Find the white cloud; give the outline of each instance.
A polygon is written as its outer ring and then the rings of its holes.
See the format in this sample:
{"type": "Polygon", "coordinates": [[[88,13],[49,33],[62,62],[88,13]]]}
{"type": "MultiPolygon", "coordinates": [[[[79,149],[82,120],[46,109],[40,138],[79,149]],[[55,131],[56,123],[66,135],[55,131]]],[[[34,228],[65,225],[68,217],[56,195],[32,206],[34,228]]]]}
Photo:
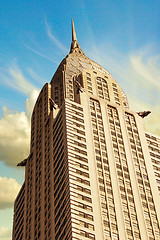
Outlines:
{"type": "Polygon", "coordinates": [[[26,158],[29,152],[30,131],[30,128],[29,121],[24,111],[20,113],[18,112],[11,112],[6,108],[4,106],[3,111],[3,116],[1,120],[0,118],[0,160],[4,161],[7,165],[14,166],[19,162],[26,158]]]}
{"type": "Polygon", "coordinates": [[[38,91],[37,90],[33,90],[30,94],[28,99],[26,100],[26,104],[27,114],[24,112],[15,112],[9,111],[5,106],[3,109],[3,115],[1,119],[0,120],[0,160],[5,162],[6,165],[12,166],[16,167],[17,163],[18,163],[27,157],[29,153],[30,135],[30,117],[36,100],[38,95],[38,91]]]}
{"type": "Polygon", "coordinates": [[[3,227],[0,227],[0,240],[11,240],[12,236],[11,229],[3,227]]]}
{"type": "Polygon", "coordinates": [[[19,191],[21,186],[20,185],[16,180],[12,178],[0,177],[0,209],[10,208],[13,207],[13,203],[19,191]]]}

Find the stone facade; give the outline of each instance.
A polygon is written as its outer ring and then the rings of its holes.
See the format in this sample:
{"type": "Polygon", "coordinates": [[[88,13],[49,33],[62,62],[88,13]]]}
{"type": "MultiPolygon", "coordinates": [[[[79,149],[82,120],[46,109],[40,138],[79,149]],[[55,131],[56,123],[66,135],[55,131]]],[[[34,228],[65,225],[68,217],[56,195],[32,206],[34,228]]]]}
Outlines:
{"type": "MultiPolygon", "coordinates": [[[[152,157],[149,136],[145,134],[142,117],[130,109],[125,94],[109,72],[87,57],[82,51],[77,41],[74,25],[72,20],[72,41],[70,53],[60,64],[50,83],[46,83],[40,93],[33,111],[31,126],[31,144],[29,157],[18,164],[25,167],[25,181],[15,201],[13,232],[13,240],[68,240],[85,240],[89,239],[104,240],[114,239],[127,240],[139,239],[144,240],[160,240],[160,209],[158,188],[159,180],[158,170],[156,170],[152,157]]],[[[160,155],[157,151],[158,160],[160,155]]]]}

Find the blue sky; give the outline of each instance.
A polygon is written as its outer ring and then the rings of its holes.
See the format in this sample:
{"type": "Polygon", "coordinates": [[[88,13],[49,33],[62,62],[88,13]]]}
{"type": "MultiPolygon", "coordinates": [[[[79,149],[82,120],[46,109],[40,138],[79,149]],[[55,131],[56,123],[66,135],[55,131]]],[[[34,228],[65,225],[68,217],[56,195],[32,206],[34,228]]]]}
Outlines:
{"type": "Polygon", "coordinates": [[[2,189],[0,193],[0,239],[7,240],[11,239],[10,230],[12,226],[13,200],[19,188],[23,181],[24,175],[24,171],[15,167],[17,162],[27,157],[29,147],[30,125],[30,121],[31,111],[39,91],[45,83],[50,81],[58,65],[64,57],[68,54],[71,42],[71,17],[73,17],[76,29],[78,41],[82,49],[87,56],[99,63],[110,72],[128,96],[129,102],[132,109],[136,111],[149,109],[153,112],[145,121],[146,130],[158,135],[160,135],[160,126],[159,122],[160,116],[160,17],[160,2],[155,0],[142,1],[134,0],[102,0],[74,1],[68,0],[54,1],[46,0],[48,1],[33,0],[31,1],[10,0],[6,1],[1,1],[0,14],[0,87],[0,189],[2,189]],[[12,196],[9,195],[10,190],[10,186],[13,186],[12,196]],[[7,200],[7,204],[3,203],[7,200]]]}

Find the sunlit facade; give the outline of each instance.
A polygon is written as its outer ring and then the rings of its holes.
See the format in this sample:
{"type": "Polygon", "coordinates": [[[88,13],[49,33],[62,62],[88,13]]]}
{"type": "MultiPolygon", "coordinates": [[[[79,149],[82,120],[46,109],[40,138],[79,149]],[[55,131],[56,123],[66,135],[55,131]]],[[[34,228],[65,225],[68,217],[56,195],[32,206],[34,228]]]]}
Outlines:
{"type": "MultiPolygon", "coordinates": [[[[149,240],[160,240],[160,199],[157,184],[160,180],[159,161],[160,151],[157,147],[157,166],[153,160],[152,153],[150,135],[145,134],[142,117],[130,109],[126,96],[109,72],[84,55],[78,44],[73,23],[72,21],[72,41],[70,53],[60,64],[50,83],[45,84],[39,95],[32,114],[31,131],[31,144],[29,157],[18,165],[25,166],[25,181],[15,201],[13,232],[13,240],[90,240],[113,240],[117,239],[124,240],[134,239],[149,240]]],[[[158,144],[160,148],[160,142],[157,137],[158,144]]]]}

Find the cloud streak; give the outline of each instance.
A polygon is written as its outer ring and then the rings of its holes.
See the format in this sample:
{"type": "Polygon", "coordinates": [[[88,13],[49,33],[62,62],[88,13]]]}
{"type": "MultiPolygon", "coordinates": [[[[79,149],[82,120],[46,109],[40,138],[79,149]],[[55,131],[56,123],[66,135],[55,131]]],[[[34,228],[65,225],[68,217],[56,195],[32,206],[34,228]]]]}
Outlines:
{"type": "Polygon", "coordinates": [[[23,75],[21,71],[17,65],[13,66],[15,67],[9,69],[9,73],[10,75],[13,79],[16,84],[12,84],[10,81],[10,85],[14,88],[16,88],[16,89],[21,91],[27,94],[34,89],[35,89],[35,86],[28,82],[23,75]]]}
{"type": "Polygon", "coordinates": [[[36,54],[52,62],[56,64],[58,64],[58,62],[51,58],[38,51],[34,49],[29,46],[25,45],[26,49],[27,48],[36,54]]]}
{"type": "Polygon", "coordinates": [[[152,65],[151,62],[153,60],[149,59],[151,58],[147,59],[147,63],[144,63],[143,60],[144,55],[140,55],[136,56],[133,56],[130,58],[130,62],[136,73],[143,79],[145,79],[146,82],[150,83],[159,88],[160,88],[160,74],[159,76],[160,71],[157,70],[155,66],[152,65]]]}
{"type": "Polygon", "coordinates": [[[47,22],[48,21],[45,21],[46,31],[46,32],[48,36],[51,40],[56,46],[59,50],[60,50],[65,54],[68,49],[58,40],[59,39],[55,37],[52,32],[51,28],[47,22]]]}
{"type": "Polygon", "coordinates": [[[35,80],[39,83],[44,84],[46,82],[48,82],[39,75],[31,68],[28,68],[27,70],[31,77],[31,78],[35,80]]]}
{"type": "Polygon", "coordinates": [[[29,82],[29,81],[24,75],[17,64],[12,64],[12,66],[7,69],[1,71],[0,74],[1,79],[3,79],[3,82],[0,84],[3,84],[8,85],[8,86],[21,92],[21,93],[28,94],[33,90],[38,88],[37,87],[29,82]]]}

